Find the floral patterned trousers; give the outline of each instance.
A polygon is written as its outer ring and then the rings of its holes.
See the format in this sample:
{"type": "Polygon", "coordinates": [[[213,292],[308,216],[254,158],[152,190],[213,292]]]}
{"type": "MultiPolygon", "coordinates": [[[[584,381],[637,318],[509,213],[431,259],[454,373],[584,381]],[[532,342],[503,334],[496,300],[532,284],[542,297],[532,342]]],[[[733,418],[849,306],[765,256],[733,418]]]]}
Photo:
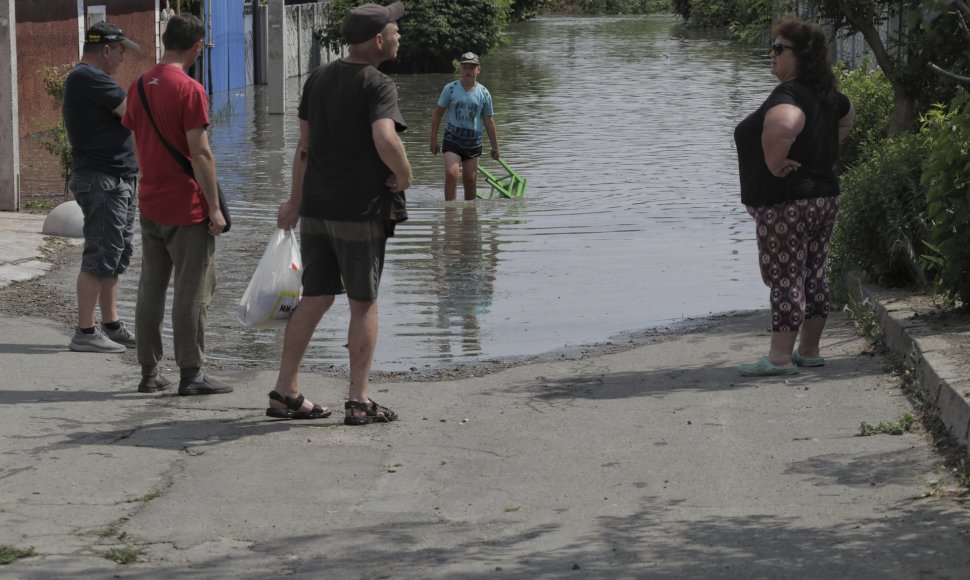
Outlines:
{"type": "Polygon", "coordinates": [[[776,205],[754,208],[753,213],[756,220],[760,267],[763,280],[771,290],[772,332],[798,331],[805,319],[828,317],[830,292],[825,270],[825,264],[838,208],[838,198],[825,197],[800,200],[776,205]]]}

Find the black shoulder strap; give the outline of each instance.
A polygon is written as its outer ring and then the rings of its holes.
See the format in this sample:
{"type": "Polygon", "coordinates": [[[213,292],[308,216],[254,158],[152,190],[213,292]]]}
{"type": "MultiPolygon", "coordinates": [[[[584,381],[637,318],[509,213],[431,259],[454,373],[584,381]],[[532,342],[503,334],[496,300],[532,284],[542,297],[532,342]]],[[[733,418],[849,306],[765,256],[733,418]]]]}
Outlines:
{"type": "Polygon", "coordinates": [[[141,102],[145,111],[161,142],[170,154],[179,164],[186,173],[194,179],[194,171],[190,161],[167,141],[160,131],[153,117],[149,103],[143,85],[143,77],[140,77],[137,82],[138,90],[141,102]]]}

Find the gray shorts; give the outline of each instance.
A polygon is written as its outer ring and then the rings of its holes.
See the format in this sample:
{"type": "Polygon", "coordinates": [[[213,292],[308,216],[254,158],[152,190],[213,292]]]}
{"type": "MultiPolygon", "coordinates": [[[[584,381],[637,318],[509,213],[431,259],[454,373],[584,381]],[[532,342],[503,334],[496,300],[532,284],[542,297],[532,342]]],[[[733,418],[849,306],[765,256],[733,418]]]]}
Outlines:
{"type": "Polygon", "coordinates": [[[326,296],[346,293],[350,299],[365,302],[377,300],[382,270],[384,264],[386,241],[390,234],[386,223],[381,221],[350,222],[301,218],[301,255],[303,262],[303,295],[308,296],[326,296]]]}
{"type": "Polygon", "coordinates": [[[126,178],[90,170],[78,170],[71,175],[69,187],[82,211],[84,218],[83,230],[84,246],[80,270],[92,273],[102,278],[115,277],[125,272],[128,268],[133,250],[133,229],[137,213],[136,180],[134,176],[126,178]]]}

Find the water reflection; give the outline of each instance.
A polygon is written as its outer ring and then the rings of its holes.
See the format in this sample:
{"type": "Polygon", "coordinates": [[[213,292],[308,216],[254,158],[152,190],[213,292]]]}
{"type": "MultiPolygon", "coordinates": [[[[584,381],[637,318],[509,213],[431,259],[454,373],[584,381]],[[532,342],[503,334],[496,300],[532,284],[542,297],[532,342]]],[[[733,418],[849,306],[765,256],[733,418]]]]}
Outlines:
{"type": "MultiPolygon", "coordinates": [[[[733,126],[760,103],[774,85],[765,55],[739,49],[722,40],[684,35],[671,17],[642,18],[554,18],[519,24],[510,29],[510,45],[484,58],[481,80],[493,94],[502,151],[512,166],[530,181],[525,199],[444,203],[442,159],[427,152],[431,115],[440,89],[453,75],[398,76],[402,110],[410,128],[403,137],[415,171],[415,187],[408,192],[410,218],[389,244],[381,295],[381,327],[374,369],[393,370],[545,352],[570,345],[603,340],[623,331],[668,324],[683,318],[764,306],[764,292],[757,269],[752,223],[739,204],[733,126]]],[[[233,231],[218,242],[219,285],[209,319],[208,351],[213,359],[276,366],[281,341],[276,331],[241,328],[235,320],[235,307],[275,226],[275,207],[289,194],[290,166],[298,133],[296,110],[300,79],[290,81],[287,115],[267,115],[262,87],[214,99],[212,142],[236,222],[233,231]]],[[[311,341],[306,361],[314,365],[346,367],[347,301],[338,299],[311,341]]],[[[122,308],[132,313],[138,279],[122,277],[122,308]]]]}
{"type": "Polygon", "coordinates": [[[430,335],[434,336],[434,355],[443,360],[451,360],[455,357],[476,356],[482,352],[479,319],[487,315],[491,309],[499,252],[498,225],[494,220],[481,221],[478,207],[473,203],[459,202],[445,206],[441,219],[428,224],[428,254],[424,268],[414,267],[405,278],[411,283],[431,291],[432,299],[419,307],[425,320],[414,324],[411,330],[406,326],[397,332],[401,337],[410,334],[416,338],[430,335]]]}

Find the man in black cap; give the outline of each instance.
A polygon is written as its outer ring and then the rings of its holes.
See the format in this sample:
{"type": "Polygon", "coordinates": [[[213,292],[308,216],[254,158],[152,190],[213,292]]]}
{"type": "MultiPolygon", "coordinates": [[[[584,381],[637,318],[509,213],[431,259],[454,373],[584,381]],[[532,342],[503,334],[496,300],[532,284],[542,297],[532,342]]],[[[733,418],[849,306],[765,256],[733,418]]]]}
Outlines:
{"type": "Polygon", "coordinates": [[[137,168],[130,131],[119,121],[126,109],[126,91],[110,77],[124,61],[127,49],[138,49],[139,45],[127,38],[121,29],[107,22],[99,22],[86,31],[81,61],[65,79],[62,113],[73,156],[73,170],[69,186],[84,215],[84,249],[77,282],[78,324],[68,348],[75,351],[108,353],[121,352],[135,345],[135,337],[120,319],[117,308],[117,277],[126,271],[132,254],[133,226],[137,211],[136,182],[137,168]],[[102,324],[98,326],[95,321],[95,309],[99,304],[102,324]]]}
{"type": "Polygon", "coordinates": [[[396,58],[400,37],[396,21],[405,13],[401,1],[390,5],[366,4],[349,10],[340,31],[350,48],[348,56],[317,68],[305,83],[299,108],[300,136],[293,163],[291,196],[278,211],[278,227],[293,228],[302,217],[303,298],[287,324],[279,375],[266,414],[277,418],[312,419],[327,417],[332,412],[306,400],[299,392],[297,375],[305,350],[320,319],[335,301],[335,294],[347,293],[351,313],[348,342],[350,361],[349,399],[345,404],[345,425],[359,425],[396,420],[397,414],[368,398],[367,388],[377,337],[378,318],[377,297],[387,238],[393,235],[395,224],[407,219],[404,191],[410,186],[413,174],[398,132],[406,130],[393,80],[376,69],[382,62],[396,58]]]}

